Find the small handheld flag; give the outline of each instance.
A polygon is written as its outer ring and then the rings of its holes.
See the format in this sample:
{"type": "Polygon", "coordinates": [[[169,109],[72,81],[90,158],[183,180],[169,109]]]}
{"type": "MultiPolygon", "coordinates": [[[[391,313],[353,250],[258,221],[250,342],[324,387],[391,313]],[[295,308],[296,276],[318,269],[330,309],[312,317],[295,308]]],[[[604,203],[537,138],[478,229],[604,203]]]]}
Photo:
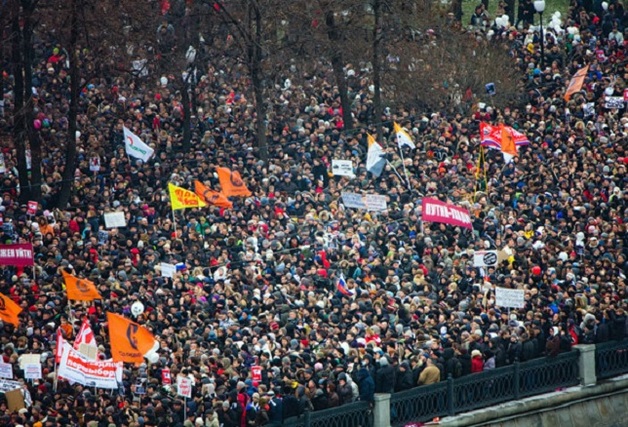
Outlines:
{"type": "Polygon", "coordinates": [[[350,297],[354,295],[354,292],[350,289],[348,288],[344,275],[341,275],[338,280],[336,285],[337,291],[341,293],[342,295],[350,297]]]}

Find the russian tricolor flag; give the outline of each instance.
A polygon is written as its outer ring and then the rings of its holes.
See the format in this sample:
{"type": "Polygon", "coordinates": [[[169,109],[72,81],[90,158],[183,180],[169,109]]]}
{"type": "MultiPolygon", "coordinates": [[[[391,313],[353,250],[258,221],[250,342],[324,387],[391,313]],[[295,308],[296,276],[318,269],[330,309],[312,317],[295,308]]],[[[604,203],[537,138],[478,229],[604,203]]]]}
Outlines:
{"type": "Polygon", "coordinates": [[[353,291],[349,289],[343,275],[341,275],[337,282],[336,287],[337,287],[337,291],[341,293],[342,295],[350,297],[354,295],[353,291]]]}

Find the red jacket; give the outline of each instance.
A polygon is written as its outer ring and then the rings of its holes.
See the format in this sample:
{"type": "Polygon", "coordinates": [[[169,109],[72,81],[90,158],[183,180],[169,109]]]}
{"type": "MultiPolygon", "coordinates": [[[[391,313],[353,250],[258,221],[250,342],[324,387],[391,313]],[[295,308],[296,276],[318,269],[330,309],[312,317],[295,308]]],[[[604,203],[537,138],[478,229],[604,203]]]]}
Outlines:
{"type": "Polygon", "coordinates": [[[471,372],[473,373],[482,372],[484,363],[482,356],[476,356],[472,358],[471,372]]]}

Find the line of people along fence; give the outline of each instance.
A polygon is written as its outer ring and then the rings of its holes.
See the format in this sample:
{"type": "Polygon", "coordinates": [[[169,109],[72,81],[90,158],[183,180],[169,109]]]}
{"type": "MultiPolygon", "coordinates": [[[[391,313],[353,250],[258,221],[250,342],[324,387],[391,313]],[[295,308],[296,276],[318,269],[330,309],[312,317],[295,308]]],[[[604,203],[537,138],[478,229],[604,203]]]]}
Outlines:
{"type": "Polygon", "coordinates": [[[554,357],[547,357],[522,363],[516,362],[511,365],[455,379],[451,376],[445,381],[432,385],[393,394],[391,398],[391,424],[395,426],[403,425],[408,422],[420,422],[447,415],[452,415],[521,398],[553,391],[560,388],[577,385],[579,381],[578,351],[574,350],[554,357]]]}
{"type": "MultiPolygon", "coordinates": [[[[550,392],[579,384],[579,349],[575,349],[554,357],[541,358],[522,363],[516,362],[511,365],[454,379],[450,376],[447,380],[434,384],[392,394],[390,401],[390,422],[395,427],[400,427],[409,422],[424,422],[438,417],[457,414],[514,400],[550,392]]],[[[282,427],[374,427],[373,411],[367,402],[355,402],[343,406],[315,412],[307,412],[301,417],[284,420],[282,427]]],[[[597,344],[595,350],[595,371],[597,379],[605,379],[628,373],[628,340],[597,344]]]]}

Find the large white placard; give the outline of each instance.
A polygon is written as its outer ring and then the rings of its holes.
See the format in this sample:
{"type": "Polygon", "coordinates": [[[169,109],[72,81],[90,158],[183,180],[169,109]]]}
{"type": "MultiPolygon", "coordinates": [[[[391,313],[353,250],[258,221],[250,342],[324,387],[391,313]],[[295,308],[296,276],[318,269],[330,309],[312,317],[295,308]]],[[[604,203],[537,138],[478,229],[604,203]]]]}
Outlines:
{"type": "Polygon", "coordinates": [[[375,194],[367,194],[364,198],[367,209],[371,211],[383,211],[387,210],[387,203],[386,196],[375,194]]]}
{"type": "Polygon", "coordinates": [[[611,96],[605,98],[605,108],[610,109],[622,109],[624,106],[624,101],[625,103],[623,96],[611,96]]]}
{"type": "Polygon", "coordinates": [[[192,394],[192,384],[191,379],[185,376],[178,376],[177,379],[177,394],[180,396],[184,397],[191,398],[192,394]]]}
{"type": "Polygon", "coordinates": [[[39,354],[34,354],[28,353],[20,356],[18,360],[19,360],[19,363],[20,369],[24,370],[27,364],[37,364],[41,363],[41,355],[39,354]]]}
{"type": "Polygon", "coordinates": [[[13,373],[12,364],[8,363],[2,363],[4,362],[0,363],[0,378],[12,379],[13,377],[13,373]]]}
{"type": "Polygon", "coordinates": [[[496,266],[498,262],[498,254],[496,250],[480,250],[474,252],[474,267],[489,267],[496,266]]]}
{"type": "Polygon", "coordinates": [[[176,272],[176,266],[173,264],[162,262],[160,264],[161,272],[161,276],[164,277],[173,278],[176,272]]]}
{"type": "Polygon", "coordinates": [[[495,306],[514,308],[523,308],[525,304],[525,291],[520,289],[510,289],[497,287],[495,290],[495,306]]]}
{"type": "Polygon", "coordinates": [[[10,391],[21,388],[21,383],[17,381],[6,380],[4,379],[0,379],[0,393],[4,393],[10,391]]]}
{"type": "Polygon", "coordinates": [[[118,389],[119,385],[122,381],[122,372],[123,366],[122,362],[115,362],[111,359],[102,361],[89,360],[79,352],[75,350],[68,343],[64,343],[63,352],[58,369],[58,375],[63,378],[86,386],[93,387],[111,389],[118,389]]]}
{"type": "Polygon", "coordinates": [[[387,203],[386,196],[375,194],[362,195],[357,193],[352,193],[346,192],[341,194],[343,203],[347,208],[362,209],[373,211],[383,211],[387,209],[387,203]]]}
{"type": "Polygon", "coordinates": [[[347,208],[362,209],[367,209],[363,195],[356,193],[342,192],[341,195],[343,203],[347,208]]]}
{"type": "Polygon", "coordinates": [[[355,177],[353,170],[353,165],[351,160],[344,160],[332,159],[332,172],[334,176],[340,176],[355,177]]]}
{"type": "Polygon", "coordinates": [[[24,372],[24,378],[27,379],[33,380],[37,380],[42,378],[42,368],[40,363],[30,363],[25,365],[24,372]]]}
{"type": "Polygon", "coordinates": [[[111,228],[126,227],[126,221],[124,212],[111,212],[104,214],[104,219],[106,228],[111,228]]]}

